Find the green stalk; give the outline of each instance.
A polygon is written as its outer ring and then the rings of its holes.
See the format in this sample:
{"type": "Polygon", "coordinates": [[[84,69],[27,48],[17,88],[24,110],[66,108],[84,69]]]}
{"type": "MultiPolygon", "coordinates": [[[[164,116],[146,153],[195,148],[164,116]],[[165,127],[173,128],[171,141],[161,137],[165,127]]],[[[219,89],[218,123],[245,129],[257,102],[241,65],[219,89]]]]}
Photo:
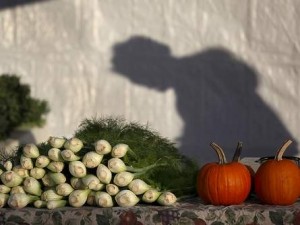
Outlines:
{"type": "Polygon", "coordinates": [[[106,188],[106,191],[109,195],[114,196],[120,191],[119,187],[117,185],[113,184],[107,184],[105,188],[106,188]]]}
{"type": "Polygon", "coordinates": [[[23,178],[13,171],[7,171],[2,174],[1,175],[1,179],[2,183],[9,187],[14,187],[19,185],[23,182],[23,178]]]}
{"type": "Polygon", "coordinates": [[[53,161],[49,163],[47,167],[47,169],[52,170],[50,171],[54,172],[58,173],[63,171],[65,164],[62,162],[57,161],[53,161]]]}
{"type": "Polygon", "coordinates": [[[21,165],[16,165],[18,166],[14,166],[12,169],[13,171],[23,178],[25,178],[29,176],[29,174],[28,169],[23,168],[21,165]]]}
{"type": "Polygon", "coordinates": [[[58,195],[56,191],[52,189],[50,189],[45,191],[44,191],[41,196],[41,200],[45,201],[56,200],[60,200],[64,197],[60,195],[58,195]]]}
{"type": "Polygon", "coordinates": [[[152,189],[147,190],[142,196],[142,201],[147,203],[151,203],[155,202],[162,193],[163,192],[161,192],[156,189],[150,188],[152,189]]]}
{"type": "Polygon", "coordinates": [[[72,176],[76,177],[81,178],[85,176],[86,176],[87,172],[85,165],[80,161],[73,161],[69,163],[69,172],[70,172],[72,176]]]}
{"type": "Polygon", "coordinates": [[[97,167],[96,174],[97,176],[101,182],[105,184],[109,184],[111,182],[112,178],[112,173],[108,168],[108,167],[103,164],[101,164],[97,167]]]}
{"type": "Polygon", "coordinates": [[[48,209],[52,209],[61,208],[66,206],[67,202],[66,200],[50,200],[48,201],[47,202],[47,207],[48,209]]]}
{"type": "Polygon", "coordinates": [[[111,146],[109,142],[105,140],[101,139],[103,140],[99,140],[94,143],[95,150],[98,154],[102,154],[103,155],[107,154],[111,152],[111,146]]]}
{"type": "Polygon", "coordinates": [[[83,156],[82,161],[87,168],[96,168],[101,162],[103,158],[103,155],[101,155],[97,153],[94,151],[90,151],[88,152],[83,156]]]}
{"type": "Polygon", "coordinates": [[[143,194],[152,187],[149,185],[144,181],[140,179],[135,179],[131,181],[128,185],[129,190],[131,190],[134,194],[139,195],[143,194]]]}
{"type": "Polygon", "coordinates": [[[91,191],[92,190],[86,189],[84,190],[75,190],[70,194],[68,200],[69,198],[69,204],[74,207],[81,207],[86,203],[88,196],[91,191]]]}
{"type": "Polygon", "coordinates": [[[66,149],[68,149],[75,153],[79,152],[82,148],[83,146],[83,142],[79,139],[75,137],[74,137],[70,139],[69,139],[65,142],[64,147],[66,149]]]}
{"type": "Polygon", "coordinates": [[[135,206],[139,201],[140,200],[132,191],[128,190],[121,190],[115,197],[115,199],[118,205],[122,207],[128,207],[135,206]]]}
{"type": "Polygon", "coordinates": [[[0,208],[4,208],[2,207],[6,206],[9,196],[9,194],[1,193],[0,194],[0,208]]]}
{"type": "Polygon", "coordinates": [[[74,188],[68,183],[63,183],[56,186],[56,191],[59,195],[63,196],[67,196],[74,191],[74,188]]]}
{"type": "Polygon", "coordinates": [[[11,195],[17,193],[24,193],[25,194],[26,193],[23,187],[24,186],[14,186],[16,187],[12,187],[10,193],[11,195]]]}
{"type": "Polygon", "coordinates": [[[27,192],[28,194],[37,195],[35,196],[40,196],[42,193],[41,185],[39,181],[36,179],[32,177],[29,177],[25,178],[25,179],[23,183],[23,187],[26,193],[27,192]]]}
{"type": "Polygon", "coordinates": [[[69,149],[64,149],[66,150],[61,151],[61,155],[63,159],[64,160],[69,162],[74,161],[80,160],[80,158],[77,154],[76,156],[75,153],[69,149]]]}
{"type": "Polygon", "coordinates": [[[43,168],[33,167],[35,168],[31,169],[29,175],[30,173],[30,176],[36,179],[42,179],[46,173],[46,170],[43,168]]]}
{"type": "Polygon", "coordinates": [[[62,151],[58,148],[52,148],[48,150],[48,155],[49,159],[54,160],[52,161],[56,161],[63,162],[64,160],[61,154],[62,151]]]}
{"type": "Polygon", "coordinates": [[[95,193],[95,201],[98,206],[101,207],[105,208],[109,207],[113,207],[114,204],[113,201],[112,197],[107,193],[102,191],[99,191],[95,193]]]}
{"type": "Polygon", "coordinates": [[[54,137],[50,136],[48,141],[50,145],[54,148],[58,148],[58,149],[63,147],[66,141],[66,139],[62,137],[54,137]]]}
{"type": "Polygon", "coordinates": [[[26,207],[28,204],[32,203],[40,198],[37,196],[21,193],[17,193],[15,194],[10,195],[8,200],[8,204],[11,208],[18,209],[26,207]]]}
{"type": "Polygon", "coordinates": [[[3,166],[5,166],[3,167],[7,170],[5,171],[9,171],[12,170],[13,166],[13,165],[11,161],[6,161],[3,166]]]}
{"type": "Polygon", "coordinates": [[[50,160],[47,156],[41,155],[36,159],[35,164],[35,166],[39,168],[43,168],[47,167],[50,162],[50,160]]]}
{"type": "Polygon", "coordinates": [[[167,192],[163,192],[158,198],[157,201],[160,205],[167,206],[175,204],[175,203],[177,200],[176,196],[171,192],[165,191],[167,192]]]}
{"type": "Polygon", "coordinates": [[[11,188],[5,185],[1,184],[0,187],[0,193],[4,194],[8,194],[11,190],[11,188]]]}
{"type": "Polygon", "coordinates": [[[28,157],[29,158],[36,158],[40,155],[38,147],[34,144],[26,144],[23,148],[23,152],[24,156],[28,157]]]}
{"type": "Polygon", "coordinates": [[[39,200],[37,200],[33,202],[34,207],[37,208],[46,208],[47,206],[47,201],[39,200]]]}

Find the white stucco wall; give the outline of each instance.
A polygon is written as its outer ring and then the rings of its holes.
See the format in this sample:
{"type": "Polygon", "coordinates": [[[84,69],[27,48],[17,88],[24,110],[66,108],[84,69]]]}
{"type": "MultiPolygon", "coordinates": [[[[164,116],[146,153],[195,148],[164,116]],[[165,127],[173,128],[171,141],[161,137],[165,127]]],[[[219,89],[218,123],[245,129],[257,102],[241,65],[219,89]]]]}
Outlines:
{"type": "Polygon", "coordinates": [[[300,137],[299,88],[300,75],[299,58],[300,41],[299,36],[300,2],[292,0],[246,0],[242,1],[238,0],[164,0],[51,0],[38,3],[27,4],[11,8],[3,8],[0,12],[0,73],[11,73],[20,75],[23,82],[31,84],[33,96],[47,100],[51,107],[46,126],[40,129],[32,129],[37,142],[46,140],[50,135],[71,136],[82,120],[94,116],[123,116],[129,121],[137,121],[143,124],[149,123],[151,127],[177,143],[183,153],[195,158],[201,163],[217,159],[208,144],[213,140],[223,147],[230,158],[238,140],[242,140],[244,144],[243,156],[259,156],[272,155],[286,138],[292,138],[295,142],[287,154],[298,154],[300,137]]]}

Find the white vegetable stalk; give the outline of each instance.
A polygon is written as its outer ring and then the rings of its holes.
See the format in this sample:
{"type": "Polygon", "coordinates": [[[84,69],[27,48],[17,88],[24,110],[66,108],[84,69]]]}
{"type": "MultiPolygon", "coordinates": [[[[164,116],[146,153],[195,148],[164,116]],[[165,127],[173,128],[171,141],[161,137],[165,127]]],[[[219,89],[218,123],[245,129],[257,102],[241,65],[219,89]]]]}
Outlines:
{"type": "Polygon", "coordinates": [[[23,148],[23,154],[25,157],[32,158],[36,158],[40,155],[38,147],[36,145],[31,143],[32,144],[26,144],[23,148]]]}
{"type": "Polygon", "coordinates": [[[86,189],[84,190],[74,190],[69,196],[68,201],[69,199],[69,204],[74,207],[80,207],[84,205],[86,203],[87,199],[88,196],[91,191],[92,190],[86,189]]]}
{"type": "Polygon", "coordinates": [[[47,169],[51,170],[53,172],[58,172],[56,173],[62,172],[62,171],[64,168],[65,164],[63,162],[53,161],[52,162],[51,161],[47,167],[47,169]]]}
{"type": "Polygon", "coordinates": [[[140,179],[135,179],[131,181],[128,186],[129,190],[130,190],[137,195],[140,195],[144,193],[151,188],[151,186],[147,184],[147,183],[140,179]]]}
{"type": "Polygon", "coordinates": [[[54,137],[50,136],[48,141],[51,146],[51,147],[55,148],[59,148],[58,149],[63,147],[66,141],[66,139],[62,137],[54,137]]]}
{"type": "Polygon", "coordinates": [[[129,150],[130,150],[128,145],[126,144],[120,143],[122,144],[118,144],[113,147],[111,153],[112,157],[120,158],[124,157],[129,150]]]}
{"type": "Polygon", "coordinates": [[[6,161],[3,166],[5,166],[3,167],[7,170],[5,171],[9,171],[12,170],[13,166],[13,165],[11,161],[6,161]]]}
{"type": "Polygon", "coordinates": [[[109,195],[114,196],[120,191],[119,187],[117,185],[113,184],[107,184],[106,187],[106,191],[109,195]]]}
{"type": "Polygon", "coordinates": [[[164,192],[158,197],[157,202],[161,205],[166,206],[173,205],[177,200],[176,196],[171,192],[165,191],[167,192],[164,192]]]}
{"type": "Polygon", "coordinates": [[[10,193],[11,194],[20,193],[24,193],[25,194],[26,193],[23,187],[21,186],[14,186],[16,187],[12,187],[10,193]]]}
{"type": "Polygon", "coordinates": [[[30,170],[31,169],[34,167],[32,159],[23,155],[21,155],[20,159],[20,163],[23,168],[26,169],[30,170]]]}
{"type": "Polygon", "coordinates": [[[9,187],[14,187],[19,185],[23,182],[23,178],[13,171],[7,171],[2,174],[1,175],[1,179],[2,183],[9,187]]]}
{"type": "Polygon", "coordinates": [[[0,170],[0,175],[4,172],[1,168],[0,170]]]}
{"type": "Polygon", "coordinates": [[[152,203],[156,201],[161,194],[161,192],[156,189],[150,188],[152,189],[147,190],[142,196],[142,201],[148,203],[152,203]]]}
{"type": "Polygon", "coordinates": [[[100,188],[104,185],[100,185],[100,181],[95,175],[91,174],[87,174],[86,176],[81,178],[82,183],[90,189],[93,190],[98,190],[99,186],[100,188]]]}
{"type": "Polygon", "coordinates": [[[23,168],[21,165],[16,165],[18,166],[14,166],[12,170],[16,173],[23,178],[25,178],[29,176],[29,174],[28,170],[23,168]]]}
{"type": "Polygon", "coordinates": [[[68,149],[74,152],[75,153],[79,152],[82,148],[83,146],[83,142],[79,139],[74,137],[70,139],[65,142],[64,147],[66,149],[68,149]]]}
{"type": "Polygon", "coordinates": [[[50,160],[47,156],[41,155],[36,159],[35,164],[35,166],[39,168],[43,168],[47,167],[50,162],[50,160]]]}
{"type": "Polygon", "coordinates": [[[17,194],[12,194],[10,195],[7,203],[12,208],[18,209],[26,207],[28,204],[32,203],[37,200],[40,199],[38,198],[40,197],[27,194],[21,193],[15,193],[17,194]]]}
{"type": "Polygon", "coordinates": [[[36,179],[32,177],[29,177],[25,178],[25,179],[23,183],[23,189],[29,194],[35,195],[37,196],[41,196],[42,192],[41,186],[40,182],[36,179]]]}
{"type": "Polygon", "coordinates": [[[93,151],[89,151],[91,152],[88,152],[83,156],[82,161],[87,168],[96,168],[101,162],[103,158],[103,155],[101,155],[93,151]]]}
{"type": "Polygon", "coordinates": [[[56,191],[52,189],[50,189],[45,191],[44,191],[41,196],[41,200],[45,201],[56,200],[60,200],[64,197],[60,195],[58,195],[56,191]]]}
{"type": "Polygon", "coordinates": [[[83,183],[81,179],[82,178],[73,177],[70,179],[70,183],[73,188],[78,190],[79,189],[85,189],[87,188],[83,183]]]}
{"type": "Polygon", "coordinates": [[[61,150],[57,148],[52,148],[48,150],[48,155],[49,159],[51,159],[53,161],[57,161],[61,162],[64,161],[62,156],[61,155],[61,150]]]}
{"type": "Polygon", "coordinates": [[[105,184],[100,183],[98,184],[93,188],[90,189],[94,191],[99,191],[105,189],[105,184]]]}
{"type": "Polygon", "coordinates": [[[74,188],[68,183],[63,183],[61,184],[60,184],[56,186],[56,190],[57,194],[61,195],[62,196],[67,196],[74,191],[74,188]]]}
{"type": "Polygon", "coordinates": [[[122,207],[126,207],[135,206],[139,201],[139,199],[132,191],[128,190],[121,190],[115,197],[115,199],[118,205],[122,207]]]}
{"type": "Polygon", "coordinates": [[[9,194],[1,193],[0,194],[0,208],[4,208],[2,207],[6,206],[9,196],[9,194]]]}
{"type": "Polygon", "coordinates": [[[66,200],[50,200],[48,201],[47,202],[47,208],[50,209],[54,209],[64,207],[66,206],[67,202],[66,200]]]}
{"type": "Polygon", "coordinates": [[[37,200],[33,202],[34,207],[37,208],[46,208],[47,206],[47,201],[39,200],[37,200]]]}
{"type": "Polygon", "coordinates": [[[110,160],[109,158],[107,165],[109,166],[107,166],[111,172],[115,173],[119,173],[127,170],[127,166],[125,165],[124,161],[118,158],[111,158],[110,160]]]}
{"type": "Polygon", "coordinates": [[[90,206],[96,206],[95,197],[96,191],[91,191],[88,196],[87,199],[86,204],[90,206]]]}
{"type": "Polygon", "coordinates": [[[134,178],[134,174],[130,172],[125,171],[123,172],[118,173],[114,176],[113,183],[120,187],[124,187],[128,185],[129,185],[129,184],[134,178]]]}
{"type": "Polygon", "coordinates": [[[46,170],[42,168],[34,167],[35,168],[31,169],[29,175],[30,173],[30,176],[36,179],[42,179],[46,173],[46,170]]]}
{"type": "Polygon", "coordinates": [[[108,207],[113,207],[114,204],[113,201],[112,197],[107,193],[102,191],[98,191],[97,193],[96,191],[95,197],[95,201],[98,206],[107,208],[108,207]]]}
{"type": "Polygon", "coordinates": [[[111,146],[109,142],[105,140],[99,140],[94,143],[95,149],[95,151],[99,154],[103,155],[107,154],[111,152],[111,146]]]}
{"type": "Polygon", "coordinates": [[[47,173],[51,180],[53,180],[56,185],[65,183],[67,179],[66,180],[66,176],[62,173],[58,172],[60,173],[49,172],[47,173]]]}
{"type": "Polygon", "coordinates": [[[86,172],[87,173],[85,165],[80,161],[73,161],[69,163],[69,171],[72,175],[72,176],[80,178],[86,176],[86,172]]]}
{"type": "Polygon", "coordinates": [[[49,187],[54,187],[56,184],[51,178],[47,172],[42,179],[41,179],[44,186],[49,187]]]}
{"type": "Polygon", "coordinates": [[[0,193],[5,194],[9,193],[11,190],[11,188],[5,185],[1,184],[0,187],[0,193]]]}
{"type": "Polygon", "coordinates": [[[105,184],[109,184],[111,182],[112,178],[112,173],[108,168],[108,167],[103,164],[99,164],[98,168],[97,166],[96,174],[100,181],[101,182],[105,184]]]}
{"type": "Polygon", "coordinates": [[[68,149],[64,149],[66,150],[61,151],[61,155],[63,159],[63,160],[71,162],[72,161],[76,161],[80,160],[80,157],[76,155],[75,154],[74,152],[68,149]]]}

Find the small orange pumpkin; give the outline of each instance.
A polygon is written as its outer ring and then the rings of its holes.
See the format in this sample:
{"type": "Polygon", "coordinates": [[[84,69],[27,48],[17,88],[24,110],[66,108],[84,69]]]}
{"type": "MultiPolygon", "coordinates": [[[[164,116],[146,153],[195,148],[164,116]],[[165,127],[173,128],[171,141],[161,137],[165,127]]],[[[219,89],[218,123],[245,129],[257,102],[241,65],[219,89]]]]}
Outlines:
{"type": "Polygon", "coordinates": [[[207,163],[199,170],[197,180],[197,192],[199,197],[205,202],[209,204],[218,205],[227,205],[240,204],[245,201],[249,194],[251,186],[251,175],[246,166],[238,162],[233,162],[227,163],[226,158],[224,152],[220,146],[215,143],[211,143],[211,147],[215,150],[219,158],[219,162],[213,163],[207,163]]]}
{"type": "Polygon", "coordinates": [[[264,203],[274,205],[288,205],[292,204],[296,201],[299,196],[300,180],[300,175],[298,166],[290,159],[283,159],[282,157],[284,153],[287,148],[292,142],[291,140],[287,140],[279,149],[275,155],[274,159],[270,159],[261,164],[256,173],[255,178],[255,192],[258,198],[264,203]]]}

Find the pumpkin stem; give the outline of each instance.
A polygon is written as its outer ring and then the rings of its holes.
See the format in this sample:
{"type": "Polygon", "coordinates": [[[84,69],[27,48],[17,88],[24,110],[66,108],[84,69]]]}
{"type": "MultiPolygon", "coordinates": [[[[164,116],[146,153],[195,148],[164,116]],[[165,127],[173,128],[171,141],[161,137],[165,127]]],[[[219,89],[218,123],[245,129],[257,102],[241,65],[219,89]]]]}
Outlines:
{"type": "Polygon", "coordinates": [[[239,141],[236,148],[234,155],[232,159],[232,162],[238,162],[239,161],[242,149],[242,145],[243,143],[239,141]]]}
{"type": "Polygon", "coordinates": [[[279,149],[276,154],[275,159],[275,160],[279,161],[282,160],[283,155],[285,151],[292,142],[291,140],[286,140],[279,149]]]}
{"type": "Polygon", "coordinates": [[[223,150],[220,146],[213,142],[209,145],[216,151],[216,152],[218,156],[219,160],[219,164],[223,164],[227,163],[227,161],[223,150]]]}

